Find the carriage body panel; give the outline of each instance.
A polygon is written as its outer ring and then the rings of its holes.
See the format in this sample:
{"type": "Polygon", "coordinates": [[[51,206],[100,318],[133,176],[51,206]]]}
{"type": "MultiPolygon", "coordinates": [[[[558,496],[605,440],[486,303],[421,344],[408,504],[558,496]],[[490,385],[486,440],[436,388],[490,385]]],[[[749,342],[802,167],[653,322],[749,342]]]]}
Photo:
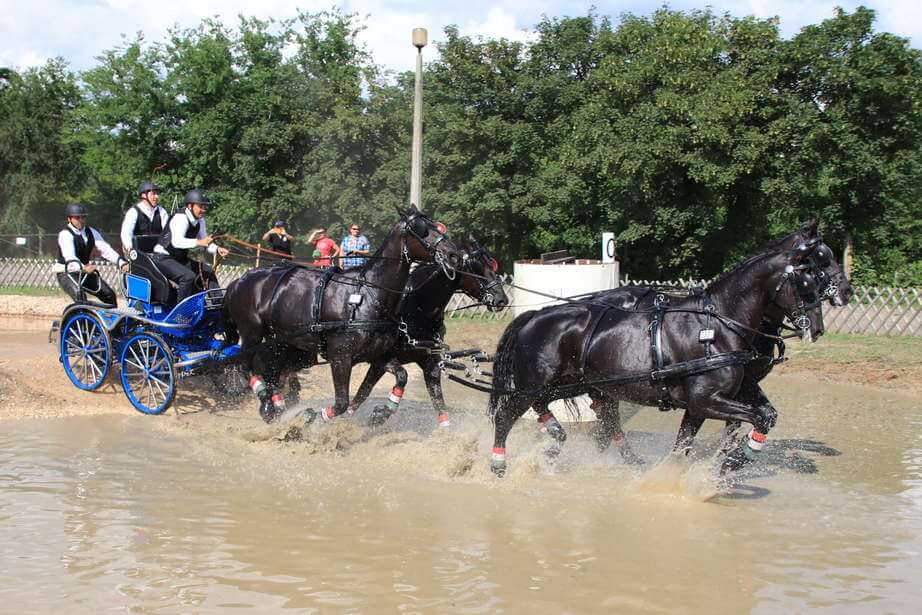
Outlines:
{"type": "Polygon", "coordinates": [[[176,381],[191,375],[222,367],[240,355],[240,344],[227,342],[223,311],[224,289],[211,289],[192,295],[173,307],[150,301],[150,282],[143,278],[127,274],[124,287],[130,303],[125,308],[113,308],[91,303],[77,303],[67,306],[62,314],[59,356],[67,376],[76,387],[86,390],[96,390],[102,386],[116,364],[119,368],[119,377],[129,402],[139,411],[148,414],[159,414],[169,408],[175,395],[176,381]]]}

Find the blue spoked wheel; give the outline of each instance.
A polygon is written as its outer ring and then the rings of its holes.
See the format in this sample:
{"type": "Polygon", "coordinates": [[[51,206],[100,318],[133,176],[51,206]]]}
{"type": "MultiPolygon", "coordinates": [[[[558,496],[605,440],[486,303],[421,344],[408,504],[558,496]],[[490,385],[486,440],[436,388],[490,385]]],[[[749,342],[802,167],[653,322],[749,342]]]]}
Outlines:
{"type": "Polygon", "coordinates": [[[125,394],[135,409],[146,414],[160,414],[170,406],[175,396],[176,380],[172,353],[169,347],[161,337],[154,333],[139,333],[128,339],[123,348],[120,359],[121,381],[125,394]]]}
{"type": "Polygon", "coordinates": [[[62,328],[60,339],[60,356],[66,375],[77,388],[93,392],[103,385],[109,373],[112,353],[110,340],[106,330],[95,316],[87,312],[80,312],[68,319],[62,328]]]}

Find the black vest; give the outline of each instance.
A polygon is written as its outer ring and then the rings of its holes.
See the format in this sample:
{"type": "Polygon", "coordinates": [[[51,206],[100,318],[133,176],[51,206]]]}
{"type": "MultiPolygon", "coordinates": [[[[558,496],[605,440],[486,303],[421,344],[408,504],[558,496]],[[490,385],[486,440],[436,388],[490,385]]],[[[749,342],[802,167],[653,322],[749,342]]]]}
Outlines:
{"type": "MultiPolygon", "coordinates": [[[[85,227],[86,235],[86,241],[82,235],[73,231],[69,225],[66,229],[73,236],[75,252],[77,257],[83,265],[88,264],[95,245],[95,241],[91,227],[85,227]]],[[[65,264],[65,262],[60,246],[58,248],[57,262],[61,264],[65,264]]]]}
{"type": "Polygon", "coordinates": [[[269,242],[272,250],[290,255],[292,254],[291,242],[287,237],[283,237],[274,233],[270,233],[269,238],[269,242]]]}
{"type": "MultiPolygon", "coordinates": [[[[169,220],[166,228],[162,233],[160,237],[159,244],[173,257],[177,260],[184,263],[188,260],[188,249],[175,248],[172,244],[172,239],[170,223],[175,216],[186,216],[185,211],[175,213],[169,220]]],[[[199,232],[201,220],[193,224],[189,224],[184,238],[191,239],[197,238],[199,232]]]]}
{"type": "Polygon", "coordinates": [[[133,236],[144,235],[161,235],[163,231],[160,212],[161,208],[158,206],[154,211],[153,219],[148,219],[146,215],[137,204],[133,207],[137,210],[137,218],[133,232],[133,236]]]}

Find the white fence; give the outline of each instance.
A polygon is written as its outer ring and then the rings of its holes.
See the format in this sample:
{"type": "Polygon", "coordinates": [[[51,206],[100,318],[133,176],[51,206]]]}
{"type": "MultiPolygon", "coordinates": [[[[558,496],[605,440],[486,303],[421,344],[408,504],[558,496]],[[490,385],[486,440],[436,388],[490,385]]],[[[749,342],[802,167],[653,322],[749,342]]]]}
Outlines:
{"type": "MultiPolygon", "coordinates": [[[[824,318],[827,331],[844,333],[899,336],[922,336],[922,291],[916,288],[862,287],[853,287],[855,294],[848,306],[840,308],[824,307],[824,318]]],[[[0,259],[0,287],[47,288],[58,288],[55,277],[51,270],[53,261],[45,259],[11,259],[0,259]]],[[[493,312],[466,295],[459,293],[453,296],[447,307],[447,317],[455,318],[505,319],[511,316],[511,308],[493,312]]],[[[646,280],[624,280],[622,284],[676,286],[685,288],[704,284],[702,280],[679,280],[670,281],[646,280]]],[[[219,279],[224,286],[244,273],[249,268],[238,266],[222,266],[218,271],[219,279]]],[[[99,262],[99,270],[109,284],[120,293],[115,265],[99,262]]],[[[507,284],[513,283],[513,276],[503,276],[507,284]]]]}

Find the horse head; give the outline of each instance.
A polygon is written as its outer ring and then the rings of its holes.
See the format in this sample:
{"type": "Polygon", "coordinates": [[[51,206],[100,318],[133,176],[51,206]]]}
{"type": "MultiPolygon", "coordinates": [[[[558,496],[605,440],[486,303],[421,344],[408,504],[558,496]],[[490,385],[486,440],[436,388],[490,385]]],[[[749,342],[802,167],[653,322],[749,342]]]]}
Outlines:
{"type": "Polygon", "coordinates": [[[414,206],[406,210],[397,209],[401,216],[402,231],[405,238],[404,250],[407,257],[420,262],[432,262],[441,265],[447,276],[453,278],[457,269],[462,265],[463,255],[460,249],[448,238],[446,225],[434,221],[414,206]]]}
{"type": "Polygon", "coordinates": [[[841,307],[847,304],[854,294],[847,277],[835,258],[832,249],[822,241],[822,237],[818,230],[818,219],[813,218],[796,231],[774,242],[769,246],[781,249],[791,250],[802,244],[807,244],[817,239],[816,246],[811,258],[815,277],[822,299],[828,301],[836,307],[841,307]]]}
{"type": "Polygon", "coordinates": [[[475,239],[470,238],[464,249],[461,288],[466,294],[485,305],[490,311],[495,312],[504,308],[510,303],[503,287],[503,281],[498,273],[499,264],[475,239]]]}
{"type": "Polygon", "coordinates": [[[825,331],[821,305],[824,298],[818,278],[818,273],[812,257],[823,244],[819,238],[814,238],[799,245],[792,250],[781,252],[778,257],[782,268],[772,279],[775,285],[769,308],[776,308],[789,320],[805,341],[816,341],[825,331]]]}

